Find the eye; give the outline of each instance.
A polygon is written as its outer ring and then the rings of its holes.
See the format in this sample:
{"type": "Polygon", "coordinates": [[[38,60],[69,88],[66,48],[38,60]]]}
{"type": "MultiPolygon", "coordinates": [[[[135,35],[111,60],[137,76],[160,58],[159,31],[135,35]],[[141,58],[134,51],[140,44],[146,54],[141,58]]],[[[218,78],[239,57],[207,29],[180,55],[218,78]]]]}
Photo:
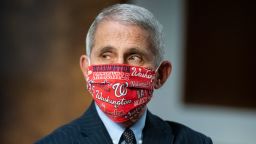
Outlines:
{"type": "Polygon", "coordinates": [[[128,62],[132,64],[140,64],[142,61],[142,57],[140,55],[136,54],[133,54],[128,57],[128,62]]]}
{"type": "Polygon", "coordinates": [[[101,58],[109,60],[107,59],[111,59],[111,55],[113,55],[109,52],[104,52],[106,53],[101,54],[101,58]]]}

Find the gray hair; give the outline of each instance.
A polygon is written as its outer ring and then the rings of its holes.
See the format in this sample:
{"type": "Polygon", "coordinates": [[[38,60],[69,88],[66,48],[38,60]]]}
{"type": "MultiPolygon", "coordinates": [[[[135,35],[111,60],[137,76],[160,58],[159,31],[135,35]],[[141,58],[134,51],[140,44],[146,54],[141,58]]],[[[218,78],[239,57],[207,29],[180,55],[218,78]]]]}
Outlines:
{"type": "Polygon", "coordinates": [[[155,54],[155,65],[159,65],[163,58],[163,53],[164,45],[162,33],[162,26],[158,21],[153,15],[151,12],[144,8],[135,5],[127,4],[116,4],[114,5],[109,7],[102,10],[95,19],[89,29],[87,34],[86,41],[86,52],[87,56],[90,56],[91,52],[91,50],[94,44],[95,34],[97,27],[99,23],[105,20],[112,20],[120,22],[124,22],[126,24],[136,25],[140,27],[149,32],[152,42],[153,47],[152,50],[153,54],[155,54]]]}

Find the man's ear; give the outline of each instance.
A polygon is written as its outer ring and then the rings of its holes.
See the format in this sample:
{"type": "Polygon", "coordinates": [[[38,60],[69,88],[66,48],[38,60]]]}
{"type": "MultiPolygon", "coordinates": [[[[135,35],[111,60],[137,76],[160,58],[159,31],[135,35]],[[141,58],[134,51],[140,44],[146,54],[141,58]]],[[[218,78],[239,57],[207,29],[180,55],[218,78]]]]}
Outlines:
{"type": "Polygon", "coordinates": [[[85,78],[86,79],[87,79],[88,73],[89,59],[86,55],[82,55],[80,58],[80,67],[85,78]]]}
{"type": "Polygon", "coordinates": [[[156,82],[154,88],[157,89],[161,87],[166,81],[171,73],[172,69],[172,66],[170,62],[168,61],[163,61],[159,67],[157,71],[156,78],[156,82]]]}

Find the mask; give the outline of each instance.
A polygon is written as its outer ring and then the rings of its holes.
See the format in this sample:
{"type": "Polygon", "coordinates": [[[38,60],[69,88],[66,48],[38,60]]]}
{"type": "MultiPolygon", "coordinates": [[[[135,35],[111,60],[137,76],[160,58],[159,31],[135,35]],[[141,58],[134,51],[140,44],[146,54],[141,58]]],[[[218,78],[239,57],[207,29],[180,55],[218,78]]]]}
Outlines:
{"type": "Polygon", "coordinates": [[[96,103],[103,112],[112,120],[116,122],[125,122],[133,118],[133,116],[138,115],[144,109],[146,105],[150,100],[152,96],[154,88],[155,78],[156,72],[149,69],[142,67],[123,64],[111,64],[107,65],[92,65],[88,67],[87,88],[96,103]]]}

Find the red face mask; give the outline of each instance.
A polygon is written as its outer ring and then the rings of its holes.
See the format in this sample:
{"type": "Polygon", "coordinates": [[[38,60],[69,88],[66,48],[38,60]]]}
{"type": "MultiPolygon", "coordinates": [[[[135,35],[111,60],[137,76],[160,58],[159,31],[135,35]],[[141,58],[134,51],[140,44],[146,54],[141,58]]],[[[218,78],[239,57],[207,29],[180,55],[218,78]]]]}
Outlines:
{"type": "Polygon", "coordinates": [[[155,78],[155,71],[142,67],[123,64],[110,64],[108,65],[92,65],[88,67],[87,89],[92,95],[94,100],[101,110],[111,119],[116,122],[124,122],[129,120],[133,118],[133,116],[138,115],[144,109],[146,105],[150,100],[152,96],[154,88],[155,78]]]}

